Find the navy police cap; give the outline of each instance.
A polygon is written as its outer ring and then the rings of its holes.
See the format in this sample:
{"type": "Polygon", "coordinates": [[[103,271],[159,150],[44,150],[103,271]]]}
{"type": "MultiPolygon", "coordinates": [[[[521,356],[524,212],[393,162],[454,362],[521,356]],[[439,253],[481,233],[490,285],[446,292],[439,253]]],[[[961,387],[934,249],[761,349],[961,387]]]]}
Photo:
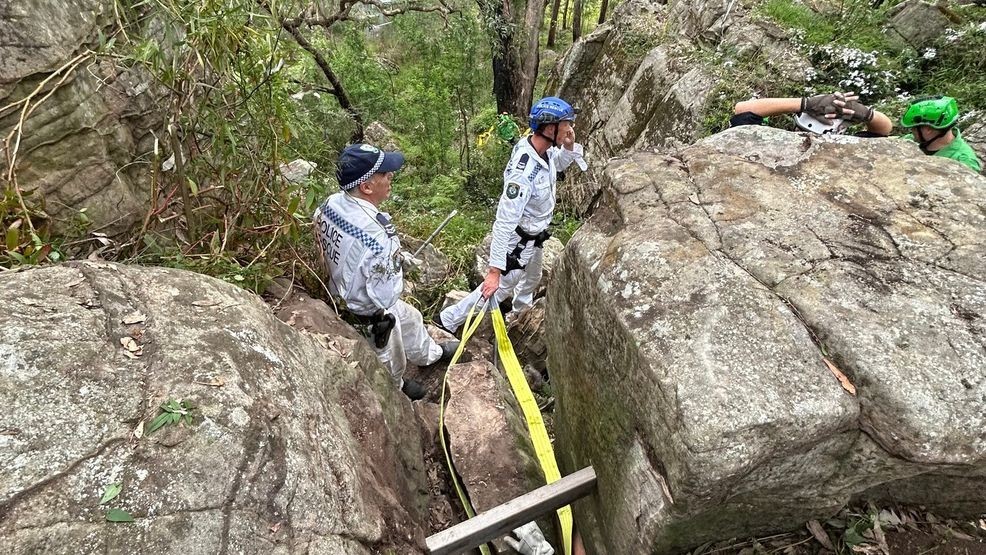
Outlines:
{"type": "Polygon", "coordinates": [[[341,190],[347,191],[357,187],[371,178],[374,173],[381,172],[392,172],[397,170],[404,164],[404,155],[399,151],[385,152],[374,146],[367,144],[360,143],[347,146],[340,154],[337,165],[337,177],[341,190]]]}

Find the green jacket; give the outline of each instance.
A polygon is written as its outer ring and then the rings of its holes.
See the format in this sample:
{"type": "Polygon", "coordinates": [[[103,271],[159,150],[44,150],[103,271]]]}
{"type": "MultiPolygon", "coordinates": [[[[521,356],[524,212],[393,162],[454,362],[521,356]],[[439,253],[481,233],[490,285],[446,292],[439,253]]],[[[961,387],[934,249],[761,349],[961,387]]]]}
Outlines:
{"type": "MultiPolygon", "coordinates": [[[[940,150],[936,151],[933,155],[947,158],[955,160],[965,165],[974,171],[980,172],[982,168],[979,160],[975,152],[962,137],[958,129],[954,129],[954,133],[955,137],[953,141],[940,150]]],[[[903,138],[916,142],[912,134],[908,134],[903,138]]]]}
{"type": "Polygon", "coordinates": [[[498,117],[496,125],[496,130],[500,139],[507,141],[518,138],[520,132],[519,128],[509,115],[500,114],[498,117]]]}

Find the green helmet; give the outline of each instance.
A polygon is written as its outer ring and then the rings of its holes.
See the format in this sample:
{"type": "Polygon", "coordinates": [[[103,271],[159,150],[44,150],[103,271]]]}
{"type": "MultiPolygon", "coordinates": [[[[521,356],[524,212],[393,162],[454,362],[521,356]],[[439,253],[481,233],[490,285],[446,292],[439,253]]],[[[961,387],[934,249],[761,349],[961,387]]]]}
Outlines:
{"type": "Polygon", "coordinates": [[[946,96],[935,97],[916,100],[909,107],[901,119],[902,127],[909,128],[921,125],[927,125],[936,129],[947,129],[951,127],[957,122],[959,114],[956,99],[946,96]]]}

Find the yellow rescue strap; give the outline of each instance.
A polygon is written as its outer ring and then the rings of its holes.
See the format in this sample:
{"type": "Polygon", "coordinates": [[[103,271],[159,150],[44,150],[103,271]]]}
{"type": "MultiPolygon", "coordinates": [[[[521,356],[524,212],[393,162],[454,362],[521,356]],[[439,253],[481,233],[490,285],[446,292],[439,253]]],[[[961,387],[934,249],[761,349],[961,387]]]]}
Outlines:
{"type": "MultiPolygon", "coordinates": [[[[475,516],[475,512],[458,479],[452,460],[450,451],[445,438],[444,418],[446,395],[449,369],[457,363],[467,343],[482,321],[486,311],[486,301],[479,308],[478,314],[473,322],[473,317],[476,306],[470,308],[463,326],[463,334],[459,345],[450,362],[443,378],[439,410],[439,437],[441,446],[446,459],[448,469],[458,497],[468,517],[471,518],[475,516]]],[[[489,548],[485,543],[479,547],[482,555],[491,555],[489,548]]]]}
{"type": "MultiPolygon", "coordinates": [[[[505,322],[499,309],[494,309],[491,316],[497,341],[497,351],[514,394],[520,404],[534,448],[547,484],[560,480],[560,474],[549,437],[546,430],[540,410],[527,382],[508,335],[505,322]]],[[[439,414],[439,438],[456,492],[469,518],[475,517],[475,512],[457,478],[444,432],[444,415],[448,376],[447,369],[442,384],[439,414]]],[[[474,318],[475,305],[467,314],[459,347],[449,363],[449,369],[457,363],[467,343],[481,323],[486,311],[486,303],[479,307],[479,314],[474,318]]],[[[573,522],[570,505],[557,510],[561,531],[564,555],[571,555],[573,522]]],[[[479,547],[483,555],[490,555],[489,547],[485,544],[479,547]]]]}
{"type": "MultiPolygon", "coordinates": [[[[509,382],[524,414],[533,445],[547,484],[560,480],[560,474],[551,443],[547,433],[539,407],[531,391],[509,338],[502,314],[498,308],[492,311],[492,319],[497,342],[497,349],[509,382]]],[[[564,555],[572,555],[572,537],[573,521],[570,505],[557,509],[561,531],[564,555]]]]}

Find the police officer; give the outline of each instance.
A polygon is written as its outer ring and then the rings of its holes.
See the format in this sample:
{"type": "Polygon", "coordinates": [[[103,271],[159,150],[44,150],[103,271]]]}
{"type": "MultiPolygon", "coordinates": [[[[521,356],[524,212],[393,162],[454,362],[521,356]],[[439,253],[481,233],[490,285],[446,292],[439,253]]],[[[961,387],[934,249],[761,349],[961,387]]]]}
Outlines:
{"type": "Polygon", "coordinates": [[[420,311],[400,299],[403,288],[402,253],[396,230],[388,214],[379,210],[380,204],[389,197],[393,175],[405,162],[401,152],[385,152],[369,144],[355,144],[345,148],[339,156],[337,175],[341,191],[331,195],[315,212],[314,220],[319,248],[330,277],[328,285],[331,294],[341,300],[345,306],[340,308],[342,317],[368,338],[381,361],[390,372],[395,382],[410,399],[415,400],[425,397],[424,388],[415,381],[402,379],[407,359],[422,367],[450,359],[458,345],[458,340],[438,344],[427,334],[420,311]]]}
{"type": "Polygon", "coordinates": [[[569,104],[558,97],[547,97],[538,101],[530,110],[529,123],[533,134],[516,144],[504,173],[504,188],[500,199],[494,224],[488,271],[482,285],[457,304],[442,310],[438,323],[453,333],[463,323],[470,309],[482,298],[487,299],[494,295],[497,304],[513,295],[513,309],[522,310],[530,305],[541,277],[542,265],[542,245],[549,236],[548,227],[552,220],[555,199],[557,174],[574,162],[584,171],[587,167],[583,157],[583,146],[575,142],[573,125],[577,111],[569,104]]]}

